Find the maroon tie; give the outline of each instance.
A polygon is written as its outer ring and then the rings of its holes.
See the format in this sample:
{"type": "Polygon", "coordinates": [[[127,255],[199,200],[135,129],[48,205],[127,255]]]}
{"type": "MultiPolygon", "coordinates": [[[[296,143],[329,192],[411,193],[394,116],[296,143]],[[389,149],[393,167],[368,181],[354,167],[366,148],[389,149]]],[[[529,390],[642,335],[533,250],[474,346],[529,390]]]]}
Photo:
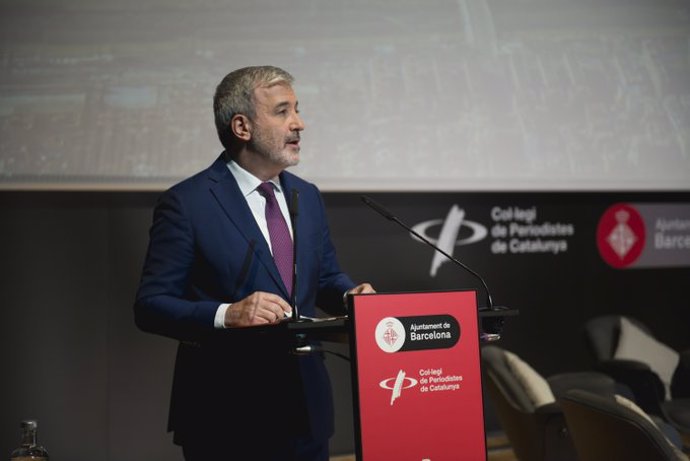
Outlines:
{"type": "Polygon", "coordinates": [[[273,257],[275,262],[289,295],[291,296],[293,275],[293,245],[287,224],[281,211],[275,196],[272,183],[268,182],[263,182],[257,189],[261,195],[266,198],[265,216],[269,233],[273,257]]]}

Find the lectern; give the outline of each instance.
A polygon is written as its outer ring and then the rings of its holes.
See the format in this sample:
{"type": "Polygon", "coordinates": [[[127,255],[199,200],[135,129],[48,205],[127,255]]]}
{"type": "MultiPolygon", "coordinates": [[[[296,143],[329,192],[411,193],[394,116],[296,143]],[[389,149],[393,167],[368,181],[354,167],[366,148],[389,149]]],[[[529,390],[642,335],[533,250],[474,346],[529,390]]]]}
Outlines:
{"type": "Polygon", "coordinates": [[[479,345],[479,324],[475,290],[438,292],[361,295],[351,296],[349,325],[355,419],[355,436],[358,461],[402,460],[421,461],[477,461],[486,459],[486,442],[484,424],[479,345]]]}
{"type": "Polygon", "coordinates": [[[287,322],[287,327],[297,338],[295,352],[310,353],[309,339],[342,342],[349,341],[354,410],[356,455],[358,461],[404,460],[419,461],[486,461],[486,451],[480,361],[480,338],[490,336],[480,334],[479,319],[494,320],[516,315],[518,311],[501,308],[478,310],[474,289],[436,292],[349,295],[349,316],[312,322],[287,322]]]}

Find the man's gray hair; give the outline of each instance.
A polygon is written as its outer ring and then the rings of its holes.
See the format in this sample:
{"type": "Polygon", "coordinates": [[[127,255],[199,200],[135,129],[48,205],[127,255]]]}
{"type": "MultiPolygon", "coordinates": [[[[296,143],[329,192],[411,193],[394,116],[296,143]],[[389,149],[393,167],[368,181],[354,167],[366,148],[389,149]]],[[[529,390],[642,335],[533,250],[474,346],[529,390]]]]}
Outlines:
{"type": "Polygon", "coordinates": [[[254,89],[261,87],[268,87],[279,84],[283,84],[291,86],[294,80],[293,76],[284,70],[273,66],[254,66],[238,69],[225,76],[216,89],[213,102],[215,123],[218,135],[223,146],[227,149],[233,144],[234,137],[230,125],[232,118],[237,114],[245,115],[251,118],[255,116],[254,89]]]}

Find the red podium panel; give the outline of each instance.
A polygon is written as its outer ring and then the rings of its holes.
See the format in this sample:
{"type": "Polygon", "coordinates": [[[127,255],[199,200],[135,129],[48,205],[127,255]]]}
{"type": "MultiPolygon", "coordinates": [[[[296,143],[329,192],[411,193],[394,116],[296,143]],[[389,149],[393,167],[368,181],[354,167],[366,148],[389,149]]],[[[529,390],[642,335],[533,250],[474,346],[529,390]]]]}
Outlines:
{"type": "Polygon", "coordinates": [[[446,292],[358,295],[350,298],[350,336],[355,413],[355,433],[358,461],[406,460],[415,461],[486,461],[486,447],[479,353],[478,317],[475,291],[450,291],[446,292]]]}

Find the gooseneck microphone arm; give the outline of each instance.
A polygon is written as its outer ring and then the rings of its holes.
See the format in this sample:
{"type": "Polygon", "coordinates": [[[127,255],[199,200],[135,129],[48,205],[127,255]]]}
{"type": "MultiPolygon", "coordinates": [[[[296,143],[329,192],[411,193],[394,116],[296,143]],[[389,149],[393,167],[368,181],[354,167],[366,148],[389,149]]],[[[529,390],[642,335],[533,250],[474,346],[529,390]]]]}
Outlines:
{"type": "Polygon", "coordinates": [[[298,275],[297,266],[297,223],[298,213],[299,191],[296,189],[292,189],[289,210],[291,220],[293,239],[293,263],[291,303],[292,311],[292,321],[300,321],[300,316],[297,304],[297,279],[298,275]]]}
{"type": "Polygon", "coordinates": [[[480,281],[485,291],[487,299],[487,306],[488,310],[493,310],[493,304],[490,292],[486,283],[480,275],[458,260],[446,252],[441,249],[426,238],[415,231],[409,226],[404,223],[384,207],[365,195],[361,195],[361,200],[368,206],[385,218],[396,223],[423,242],[433,248],[451,261],[471,274],[480,281]]]}

